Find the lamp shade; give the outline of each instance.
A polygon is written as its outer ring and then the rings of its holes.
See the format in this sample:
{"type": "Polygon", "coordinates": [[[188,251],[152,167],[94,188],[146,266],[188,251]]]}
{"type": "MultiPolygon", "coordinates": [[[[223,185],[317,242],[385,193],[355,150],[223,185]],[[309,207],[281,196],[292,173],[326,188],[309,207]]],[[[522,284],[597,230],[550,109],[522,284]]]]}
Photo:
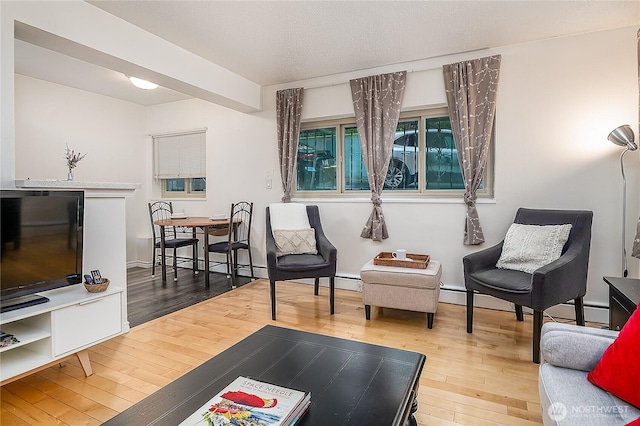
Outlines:
{"type": "Polygon", "coordinates": [[[613,130],[608,136],[608,140],[613,143],[620,146],[626,146],[630,150],[636,150],[638,147],[634,140],[634,133],[629,125],[622,125],[613,130]]]}

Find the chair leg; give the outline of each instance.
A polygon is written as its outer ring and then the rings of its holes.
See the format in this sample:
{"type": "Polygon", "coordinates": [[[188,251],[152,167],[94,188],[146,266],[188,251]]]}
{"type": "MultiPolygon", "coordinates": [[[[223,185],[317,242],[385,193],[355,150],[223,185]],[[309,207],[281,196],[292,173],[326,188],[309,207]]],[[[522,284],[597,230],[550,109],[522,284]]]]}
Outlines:
{"type": "Polygon", "coordinates": [[[177,282],[178,278],[177,276],[178,272],[177,261],[177,250],[175,247],[173,250],[173,260],[174,280],[175,281],[177,282]]]}
{"type": "Polygon", "coordinates": [[[233,250],[231,253],[232,267],[232,273],[237,275],[238,267],[238,256],[237,258],[238,253],[237,250],[233,250]]]}
{"type": "Polygon", "coordinates": [[[365,316],[366,320],[370,320],[371,312],[371,305],[365,305],[365,316]]]}
{"type": "Polygon", "coordinates": [[[249,246],[248,249],[248,254],[249,258],[250,272],[251,276],[250,278],[251,280],[255,279],[251,252],[251,248],[249,246]]]}
{"type": "Polygon", "coordinates": [[[237,251],[233,251],[228,253],[228,262],[232,265],[231,268],[231,277],[232,283],[231,288],[233,289],[237,288],[237,251]]]}
{"type": "Polygon", "coordinates": [[[275,281],[270,280],[270,292],[271,304],[272,316],[272,320],[276,320],[276,296],[275,281]]]}
{"type": "Polygon", "coordinates": [[[580,297],[575,299],[576,324],[584,327],[585,323],[584,308],[583,299],[584,298],[580,297]]]}
{"type": "Polygon", "coordinates": [[[534,311],[533,326],[533,362],[539,364],[540,362],[540,347],[541,331],[543,320],[543,311],[534,311]]]}
{"type": "Polygon", "coordinates": [[[522,305],[517,305],[516,303],[515,308],[515,310],[517,321],[521,321],[520,322],[524,321],[523,309],[522,305]]]}
{"type": "Polygon", "coordinates": [[[473,325],[473,315],[474,295],[474,291],[472,290],[467,290],[467,333],[472,333],[473,325]]]}
{"type": "Polygon", "coordinates": [[[232,260],[233,264],[232,275],[234,279],[234,289],[235,287],[236,289],[239,270],[238,255],[238,251],[234,250],[232,254],[232,260]]]}
{"type": "Polygon", "coordinates": [[[314,286],[314,295],[318,296],[319,292],[319,277],[315,277],[314,286]]]}
{"type": "Polygon", "coordinates": [[[155,277],[155,266],[157,261],[156,252],[155,241],[154,244],[152,258],[152,272],[151,276],[154,277],[155,277]]]}
{"type": "MultiPolygon", "coordinates": [[[[196,275],[198,274],[198,270],[197,253],[197,244],[194,244],[192,248],[192,260],[193,274],[196,275]]],[[[194,233],[195,235],[195,230],[194,233]]]]}
{"type": "Polygon", "coordinates": [[[331,276],[333,277],[330,277],[330,314],[334,316],[335,306],[335,277],[331,276]]]}
{"type": "Polygon", "coordinates": [[[226,263],[227,269],[227,277],[228,279],[231,275],[231,257],[230,252],[228,252],[226,253],[226,257],[227,265],[226,263]]]}

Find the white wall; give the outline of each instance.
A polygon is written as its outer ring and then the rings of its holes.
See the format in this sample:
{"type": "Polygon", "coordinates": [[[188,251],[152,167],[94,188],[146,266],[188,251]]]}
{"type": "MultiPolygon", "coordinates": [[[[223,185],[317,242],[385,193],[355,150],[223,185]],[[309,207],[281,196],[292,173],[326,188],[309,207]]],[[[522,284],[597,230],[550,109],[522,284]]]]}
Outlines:
{"type": "MultiPolygon", "coordinates": [[[[202,216],[210,216],[215,213],[227,213],[232,202],[243,200],[254,202],[254,225],[252,229],[252,238],[255,248],[253,252],[254,264],[266,266],[266,256],[264,249],[264,232],[265,206],[279,198],[278,191],[265,189],[265,171],[272,168],[277,174],[277,151],[275,143],[275,116],[270,117],[262,114],[245,114],[197,99],[148,107],[147,132],[151,135],[165,132],[186,130],[207,127],[207,200],[172,200],[175,211],[183,210],[191,215],[202,216]]],[[[154,183],[150,172],[146,178],[144,186],[149,199],[159,199],[161,189],[154,183]]],[[[148,137],[149,157],[151,160],[151,137],[148,137]]]]}
{"type": "MultiPolygon", "coordinates": [[[[353,77],[403,69],[410,70],[403,109],[411,109],[442,105],[445,101],[441,65],[463,59],[498,54],[502,57],[496,128],[495,201],[479,203],[478,208],[486,239],[484,246],[467,247],[462,244],[465,207],[461,200],[442,201],[384,200],[383,207],[391,238],[380,243],[362,239],[358,236],[371,210],[370,200],[301,200],[319,204],[325,231],[339,251],[338,274],[357,277],[361,265],[380,251],[403,247],[410,251],[428,253],[443,263],[443,281],[448,288],[463,288],[462,256],[500,241],[519,207],[570,209],[585,209],[595,211],[587,303],[607,304],[607,288],[601,279],[603,275],[620,275],[621,181],[618,159],[621,150],[606,140],[608,133],[620,124],[629,123],[637,133],[638,97],[636,50],[636,28],[626,28],[532,43],[470,54],[405,64],[290,84],[285,87],[311,87],[305,94],[303,120],[353,115],[347,80],[353,77]]],[[[254,229],[255,262],[264,266],[264,208],[270,203],[279,201],[281,193],[277,180],[273,190],[264,189],[265,171],[272,169],[278,174],[275,119],[275,91],[285,86],[264,88],[264,111],[245,115],[199,101],[179,102],[148,109],[148,133],[208,126],[208,201],[182,202],[184,210],[207,214],[219,211],[235,199],[249,198],[255,202],[257,212],[254,229]]],[[[632,242],[634,225],[639,211],[638,183],[640,162],[636,151],[625,156],[628,185],[628,247],[632,242]]],[[[631,276],[638,276],[638,260],[631,259],[631,276]]]]}
{"type": "MultiPolygon", "coordinates": [[[[620,149],[606,141],[607,133],[619,125],[629,123],[638,135],[638,93],[636,51],[636,29],[631,27],[398,65],[286,85],[290,87],[306,86],[304,120],[352,115],[347,81],[352,77],[405,69],[410,70],[403,108],[409,109],[443,105],[442,64],[501,53],[502,61],[496,126],[495,201],[479,203],[478,208],[487,242],[481,247],[465,247],[462,242],[465,207],[461,200],[442,201],[384,200],[383,205],[391,237],[380,244],[358,237],[371,209],[370,200],[302,200],[319,204],[325,230],[339,250],[338,273],[342,276],[357,276],[360,266],[378,252],[403,246],[406,250],[428,253],[443,263],[443,281],[448,288],[463,288],[462,256],[500,241],[519,206],[594,210],[594,222],[587,303],[607,304],[607,289],[602,280],[602,275],[620,275],[621,182],[619,164],[620,149]]],[[[197,99],[146,108],[146,120],[138,107],[92,95],[98,111],[111,103],[122,104],[123,112],[109,123],[118,138],[96,137],[95,129],[82,123],[100,119],[70,104],[86,102],[89,96],[79,94],[58,99],[21,99],[39,96],[33,88],[49,84],[21,78],[16,88],[16,115],[29,114],[29,101],[38,104],[39,121],[31,120],[29,125],[49,127],[51,141],[55,132],[74,132],[79,125],[77,147],[90,153],[76,171],[79,180],[99,154],[114,166],[114,172],[94,179],[143,182],[142,194],[128,201],[128,261],[134,261],[147,252],[129,249],[135,240],[149,235],[146,202],[158,195],[151,179],[151,146],[148,134],[207,127],[208,198],[203,201],[175,201],[176,208],[202,215],[225,211],[233,200],[246,199],[254,201],[256,212],[253,233],[255,263],[264,267],[264,208],[270,203],[279,201],[281,194],[278,178],[275,117],[275,91],[285,86],[264,88],[264,112],[245,114],[197,99]],[[76,117],[50,119],[43,104],[57,105],[76,117]],[[265,189],[265,172],[275,170],[274,189],[265,189]],[[137,157],[122,159],[122,154],[136,148],[137,157]],[[136,110],[137,124],[124,110],[136,110]]],[[[47,148],[40,132],[38,138],[24,137],[34,130],[21,128],[24,122],[16,116],[16,178],[33,177],[44,168],[40,178],[60,178],[65,175],[60,150],[47,148]],[[60,161],[59,169],[48,163],[60,161]]],[[[628,248],[640,207],[638,188],[640,162],[636,151],[625,156],[628,182],[628,248]]],[[[631,276],[638,277],[638,260],[630,259],[631,276]]],[[[58,89],[42,90],[40,97],[52,96],[58,89]]]]}
{"type": "MultiPolygon", "coordinates": [[[[16,179],[67,179],[65,149],[67,145],[75,151],[87,154],[74,170],[74,179],[80,181],[140,183],[146,179],[147,166],[145,146],[146,112],[143,106],[88,92],[15,74],[15,124],[16,142],[15,173],[16,179]]],[[[135,196],[126,198],[127,210],[127,256],[135,255],[140,217],[147,213],[145,193],[136,190],[135,196]]],[[[148,217],[145,226],[150,227],[148,217]]]]}

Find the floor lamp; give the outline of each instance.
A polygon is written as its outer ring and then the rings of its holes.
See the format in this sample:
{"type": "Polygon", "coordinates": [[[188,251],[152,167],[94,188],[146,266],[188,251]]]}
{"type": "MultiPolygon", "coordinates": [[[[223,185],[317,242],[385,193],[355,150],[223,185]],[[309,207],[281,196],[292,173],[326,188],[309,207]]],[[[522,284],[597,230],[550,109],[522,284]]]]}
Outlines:
{"type": "Polygon", "coordinates": [[[620,146],[624,146],[625,150],[621,153],[620,160],[621,171],[623,183],[623,199],[622,222],[622,265],[623,277],[627,277],[628,273],[628,268],[625,244],[626,224],[626,179],[624,169],[623,157],[627,151],[635,151],[638,147],[634,141],[634,135],[633,131],[629,125],[622,125],[613,130],[608,136],[608,140],[613,143],[620,146]]]}

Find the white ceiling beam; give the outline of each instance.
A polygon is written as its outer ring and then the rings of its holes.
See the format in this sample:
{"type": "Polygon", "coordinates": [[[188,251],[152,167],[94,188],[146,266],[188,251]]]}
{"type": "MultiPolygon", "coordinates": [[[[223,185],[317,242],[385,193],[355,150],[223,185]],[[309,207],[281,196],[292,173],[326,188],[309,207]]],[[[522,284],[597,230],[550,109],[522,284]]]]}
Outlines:
{"type": "Polygon", "coordinates": [[[242,112],[254,112],[262,109],[262,90],[261,86],[160,38],[83,1],[61,2],[12,2],[11,11],[14,17],[16,38],[94,64],[151,81],[167,88],[242,112]]]}

